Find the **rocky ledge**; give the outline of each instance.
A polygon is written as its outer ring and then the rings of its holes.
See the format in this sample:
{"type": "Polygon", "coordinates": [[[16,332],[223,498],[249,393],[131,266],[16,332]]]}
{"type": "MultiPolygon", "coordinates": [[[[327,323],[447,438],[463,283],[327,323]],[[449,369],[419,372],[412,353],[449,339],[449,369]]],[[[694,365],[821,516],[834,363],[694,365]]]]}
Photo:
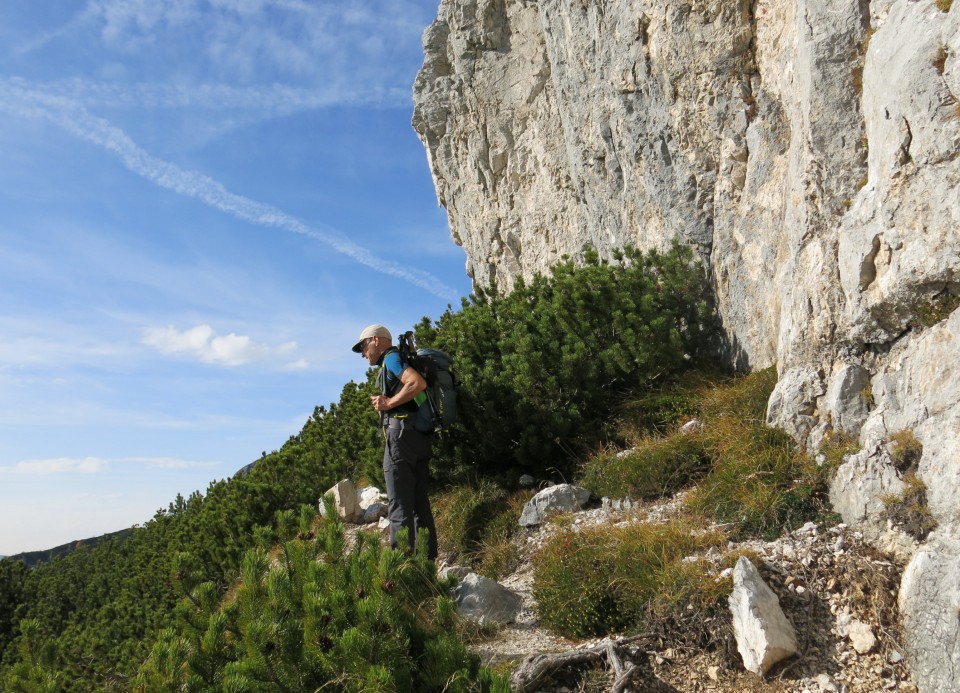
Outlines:
{"type": "MultiPolygon", "coordinates": [[[[533,591],[532,557],[558,528],[549,522],[530,529],[521,539],[521,563],[516,571],[499,582],[521,598],[521,608],[512,623],[503,625],[492,639],[477,641],[475,648],[489,664],[507,661],[528,671],[537,664],[553,673],[534,682],[513,680],[517,691],[579,691],[585,665],[592,690],[634,690],[688,693],[750,691],[758,693],[852,693],[917,690],[907,663],[896,595],[901,577],[901,565],[864,542],[862,533],[843,524],[824,527],[810,523],[776,541],[731,543],[727,550],[751,555],[764,582],[772,589],[797,639],[797,654],[774,665],[762,675],[747,670],[740,652],[733,614],[726,609],[707,623],[694,616],[646,634],[575,641],[555,636],[539,626],[533,591]],[[616,689],[617,676],[605,653],[613,646],[623,669],[633,666],[632,679],[616,689]],[[551,669],[541,663],[552,658],[554,663],[576,663],[579,675],[561,666],[551,669]]],[[[574,512],[570,521],[574,528],[667,521],[682,511],[682,495],[667,502],[641,505],[625,511],[611,505],[574,512]]],[[[720,551],[711,551],[705,557],[716,581],[729,583],[733,592],[732,570],[720,568],[720,551]]]]}

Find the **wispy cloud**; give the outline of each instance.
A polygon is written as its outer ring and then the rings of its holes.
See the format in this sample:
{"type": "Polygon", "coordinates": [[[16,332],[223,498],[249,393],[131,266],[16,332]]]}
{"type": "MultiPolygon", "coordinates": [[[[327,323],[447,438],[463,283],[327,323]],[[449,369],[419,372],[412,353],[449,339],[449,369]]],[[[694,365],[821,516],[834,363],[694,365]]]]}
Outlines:
{"type": "Polygon", "coordinates": [[[9,466],[0,466],[0,473],[9,473],[27,475],[91,474],[98,474],[106,472],[109,466],[107,461],[99,458],[91,457],[83,458],[58,458],[38,460],[21,461],[9,466]]]}
{"type": "Polygon", "coordinates": [[[325,244],[353,260],[378,272],[404,280],[448,301],[455,301],[458,296],[456,291],[431,274],[380,258],[352,241],[340,232],[326,225],[311,226],[275,207],[231,192],[215,179],[198,172],[183,169],[175,164],[153,156],[141,148],[122,130],[102,118],[93,115],[80,105],[61,97],[48,95],[21,79],[0,79],[0,109],[25,118],[46,120],[62,128],[74,136],[103,148],[118,157],[126,168],[161,187],[194,199],[246,222],[299,234],[325,244]]]}
{"type": "Polygon", "coordinates": [[[72,475],[94,475],[107,473],[118,464],[134,464],[153,469],[172,470],[215,468],[223,465],[223,461],[206,461],[190,460],[171,457],[131,457],[110,461],[95,457],[73,458],[62,457],[46,459],[20,461],[11,465],[0,466],[0,474],[11,474],[33,476],[72,475]]]}
{"type": "Polygon", "coordinates": [[[171,470],[175,470],[201,468],[214,468],[224,465],[219,461],[201,461],[187,460],[169,457],[133,457],[122,460],[125,462],[140,463],[152,468],[171,470]]]}
{"type": "Polygon", "coordinates": [[[203,324],[182,331],[172,326],[145,328],[141,342],[163,354],[184,355],[198,359],[203,362],[227,366],[238,366],[261,360],[273,354],[286,355],[296,350],[296,344],[291,342],[272,348],[256,343],[248,336],[231,333],[219,337],[209,325],[203,324]]]}
{"type": "MultiPolygon", "coordinates": [[[[8,368],[22,369],[38,366],[68,366],[102,364],[111,360],[115,361],[128,354],[130,350],[119,344],[100,341],[69,326],[65,326],[59,333],[26,337],[12,336],[0,342],[0,373],[8,368]]],[[[0,319],[0,326],[10,326],[13,321],[0,319]]]]}
{"type": "Polygon", "coordinates": [[[45,46],[49,43],[55,41],[60,38],[69,35],[79,27],[86,25],[97,18],[99,10],[94,3],[89,3],[67,23],[34,37],[27,41],[17,45],[12,48],[13,53],[20,55],[28,54],[45,46]]]}
{"type": "MultiPolygon", "coordinates": [[[[409,0],[352,0],[348,2],[304,2],[293,0],[212,0],[203,3],[196,0],[90,0],[63,24],[13,46],[13,53],[22,56],[45,48],[48,44],[82,39],[87,45],[97,40],[106,51],[163,61],[184,76],[213,71],[253,80],[264,74],[272,75],[270,81],[300,79],[320,84],[336,80],[373,86],[394,83],[403,72],[403,62],[392,58],[414,46],[433,8],[426,3],[409,0]]],[[[136,60],[123,60],[123,71],[136,70],[136,60]]]]}
{"type": "Polygon", "coordinates": [[[349,84],[328,83],[320,87],[299,87],[279,84],[236,87],[224,84],[177,84],[145,83],[123,84],[91,81],[80,77],[34,85],[33,88],[52,97],[65,99],[88,108],[180,109],[192,108],[219,111],[248,111],[271,117],[337,106],[360,106],[387,107],[408,106],[410,102],[409,88],[370,85],[353,82],[349,84]]]}

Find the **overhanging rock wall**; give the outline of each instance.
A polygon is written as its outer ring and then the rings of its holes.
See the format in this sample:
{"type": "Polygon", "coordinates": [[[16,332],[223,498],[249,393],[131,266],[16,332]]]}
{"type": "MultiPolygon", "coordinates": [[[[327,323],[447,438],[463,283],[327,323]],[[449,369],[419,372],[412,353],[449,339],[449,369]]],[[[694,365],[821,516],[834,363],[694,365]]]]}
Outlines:
{"type": "Polygon", "coordinates": [[[750,369],[777,363],[781,378],[769,406],[769,419],[814,449],[833,430],[859,439],[863,449],[842,467],[831,490],[836,507],[877,541],[911,561],[900,593],[914,670],[923,691],[960,690],[960,461],[960,193],[960,2],[918,0],[441,0],[437,19],[424,34],[425,64],[415,84],[414,126],[425,144],[440,203],[447,209],[453,237],[468,253],[468,271],[478,284],[509,288],[518,277],[544,271],[564,254],[577,258],[588,247],[605,254],[624,244],[664,249],[676,238],[700,252],[716,291],[733,362],[750,369]],[[907,429],[924,445],[917,469],[938,527],[921,546],[886,526],[881,497],[903,491],[905,472],[892,462],[890,436],[907,429]]]}

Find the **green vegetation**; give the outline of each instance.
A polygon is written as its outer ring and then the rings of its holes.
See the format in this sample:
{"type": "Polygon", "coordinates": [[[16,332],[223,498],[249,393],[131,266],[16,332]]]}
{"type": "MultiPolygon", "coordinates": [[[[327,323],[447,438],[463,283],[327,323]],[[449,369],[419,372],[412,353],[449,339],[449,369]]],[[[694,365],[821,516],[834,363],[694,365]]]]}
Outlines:
{"type": "Polygon", "coordinates": [[[715,605],[725,587],[719,587],[700,565],[682,560],[691,554],[726,542],[719,532],[692,533],[689,522],[674,522],[666,525],[643,524],[626,527],[595,528],[579,531],[567,528],[557,533],[541,551],[536,564],[534,590],[542,624],[569,638],[602,635],[613,632],[637,632],[653,621],[664,617],[678,606],[684,610],[688,604],[704,607],[715,605]]]}
{"type": "Polygon", "coordinates": [[[16,633],[18,607],[29,600],[26,590],[28,572],[26,566],[21,561],[0,560],[0,653],[4,652],[16,633]]]}
{"type": "Polygon", "coordinates": [[[701,438],[713,465],[710,473],[696,488],[688,501],[692,509],[716,520],[735,523],[738,535],[774,537],[785,528],[793,528],[825,511],[828,479],[828,471],[797,449],[790,437],[781,431],[768,427],[765,422],[766,403],[776,381],[776,372],[771,368],[705,391],[702,403],[703,432],[701,438]]]}
{"type": "MultiPolygon", "coordinates": [[[[243,570],[253,551],[260,551],[253,528],[270,524],[276,512],[311,504],[339,478],[379,480],[382,445],[367,397],[373,391],[372,370],[363,384],[347,383],[336,404],[317,408],[301,430],[276,451],[263,454],[248,473],[211,483],[205,492],[177,498],[142,527],[27,570],[15,562],[0,562],[0,689],[33,690],[45,685],[67,691],[130,690],[142,662],[149,661],[149,671],[139,672],[140,681],[156,681],[206,652],[223,652],[183,631],[165,632],[181,595],[176,584],[205,585],[210,614],[222,595],[253,589],[243,570]],[[190,555],[190,570],[185,572],[179,554],[190,555]]],[[[451,350],[464,381],[463,400],[464,425],[446,436],[436,459],[439,487],[453,479],[510,477],[518,460],[534,471],[566,472],[574,467],[574,451],[599,433],[615,395],[659,381],[708,351],[716,326],[703,289],[703,274],[687,249],[646,256],[630,249],[608,264],[592,256],[580,270],[568,262],[501,298],[482,291],[433,323],[426,318],[417,329],[419,343],[451,350]]],[[[487,490],[488,497],[458,521],[451,515],[450,547],[477,562],[492,575],[507,569],[514,560],[508,540],[513,529],[505,514],[520,498],[487,490]],[[463,538],[454,539],[456,522],[464,528],[463,538]]],[[[239,676],[241,658],[217,664],[239,676]]]]}
{"type": "Polygon", "coordinates": [[[585,465],[583,477],[580,483],[598,496],[617,497],[627,496],[634,499],[645,499],[665,496],[689,484],[693,479],[704,474],[709,466],[706,452],[697,437],[673,436],[664,439],[652,438],[642,442],[631,450],[618,454],[607,453],[595,456],[585,465]]]}
{"type": "Polygon", "coordinates": [[[359,535],[354,548],[347,548],[343,525],[335,518],[314,526],[314,509],[307,505],[296,522],[293,511],[278,512],[277,535],[260,528],[261,545],[245,554],[240,578],[222,598],[213,582],[199,582],[188,566],[189,558],[182,558],[178,578],[185,597],[177,608],[178,626],[162,631],[134,686],[143,690],[237,691],[305,691],[334,686],[339,691],[509,691],[506,682],[480,669],[478,657],[468,654],[457,632],[453,604],[436,579],[433,563],[425,557],[381,547],[377,536],[359,535]]]}
{"type": "MultiPolygon", "coordinates": [[[[822,465],[824,478],[831,478],[833,474],[840,466],[844,462],[846,457],[859,451],[859,445],[852,439],[844,434],[834,433],[828,437],[821,447],[820,452],[823,456],[823,460],[822,465]]],[[[869,397],[870,406],[873,406],[872,395],[869,397]]]]}
{"type": "Polygon", "coordinates": [[[904,429],[888,435],[888,447],[893,465],[902,476],[905,487],[901,495],[889,495],[883,498],[887,516],[895,525],[918,540],[922,542],[937,525],[928,507],[926,499],[926,485],[916,475],[923,452],[922,444],[909,429],[904,429]]]}
{"type": "Polygon", "coordinates": [[[948,290],[944,290],[935,296],[921,303],[917,308],[917,313],[921,323],[926,327],[931,327],[950,316],[960,305],[960,295],[957,295],[948,290]]]}
{"type": "Polygon", "coordinates": [[[692,262],[691,250],[679,247],[664,255],[628,250],[608,264],[591,255],[580,269],[569,262],[556,266],[549,277],[537,277],[528,284],[522,282],[507,296],[496,299],[481,291],[456,312],[447,311],[436,323],[426,319],[416,328],[417,341],[457,354],[457,371],[463,381],[461,414],[469,426],[447,439],[441,455],[447,468],[516,477],[524,471],[540,473],[553,468],[562,478],[573,472],[572,448],[582,449],[598,439],[600,425],[625,393],[655,386],[706,354],[714,346],[717,324],[705,292],[702,268],[692,262]]]}
{"type": "Polygon", "coordinates": [[[486,478],[475,482],[454,487],[439,494],[433,503],[434,511],[441,551],[453,561],[470,564],[480,573],[493,578],[507,574],[516,564],[518,558],[513,540],[520,530],[517,520],[525,504],[534,494],[530,491],[509,492],[486,478]]]}
{"type": "Polygon", "coordinates": [[[949,11],[952,5],[953,0],[936,0],[936,5],[939,10],[945,13],[949,11]]]}
{"type": "Polygon", "coordinates": [[[926,494],[927,487],[916,475],[913,470],[904,475],[903,479],[905,486],[902,495],[889,495],[882,499],[885,506],[887,518],[896,526],[919,541],[922,541],[938,526],[927,505],[926,494]]]}
{"type": "MultiPolygon", "coordinates": [[[[715,608],[727,585],[713,580],[695,555],[720,551],[728,537],[772,534],[823,513],[826,478],[849,446],[838,444],[819,467],[795,450],[787,437],[764,426],[765,405],[776,378],[773,369],[738,379],[704,369],[717,343],[717,327],[701,270],[687,249],[660,254],[626,250],[608,263],[590,255],[582,268],[566,262],[501,297],[482,290],[434,322],[426,318],[416,327],[417,342],[453,352],[462,382],[462,423],[442,435],[435,461],[435,509],[443,552],[491,577],[507,574],[517,563],[517,517],[533,491],[516,490],[520,473],[584,482],[600,495],[651,499],[689,487],[686,517],[666,525],[577,532],[560,517],[556,536],[537,557],[535,587],[546,624],[569,635],[636,629],[652,622],[666,624],[715,608]],[[683,434],[679,427],[694,416],[703,426],[683,434]],[[728,523],[722,532],[707,530],[712,520],[728,523]]],[[[144,525],[27,570],[18,562],[0,561],[0,689],[7,691],[150,691],[419,690],[506,691],[504,680],[479,666],[462,643],[472,635],[457,622],[446,590],[425,558],[381,548],[376,537],[361,537],[349,548],[339,523],[316,520],[315,503],[320,494],[342,477],[380,482],[382,445],[368,398],[374,387],[372,370],[364,383],[347,383],[337,403],[317,408],[299,433],[237,477],[211,483],[205,493],[177,498],[144,525]]]]}
{"type": "MultiPolygon", "coordinates": [[[[600,495],[638,499],[670,496],[682,488],[689,487],[682,516],[662,525],[638,524],[576,531],[557,518],[558,532],[536,557],[534,589],[542,621],[562,634],[572,637],[665,629],[680,621],[691,622],[691,614],[708,618],[726,605],[720,599],[729,594],[729,584],[714,580],[702,554],[710,548],[721,565],[734,565],[737,555],[725,555],[721,549],[728,538],[772,537],[812,519],[826,519],[828,480],[845,455],[856,451],[853,443],[839,437],[825,445],[820,465],[798,450],[788,436],[765,425],[766,404],[777,379],[773,368],[738,378],[690,371],[655,393],[629,401],[620,411],[615,435],[633,448],[619,455],[607,450],[589,457],[583,467],[582,484],[600,495]],[[683,432],[679,424],[695,417],[700,425],[683,432]],[[724,532],[706,529],[722,525],[724,532]],[[664,405],[661,413],[651,401],[664,405]]],[[[718,635],[704,631],[699,647],[709,643],[718,635]]]]}
{"type": "Polygon", "coordinates": [[[891,433],[888,437],[888,445],[894,467],[903,474],[915,471],[922,456],[923,448],[922,444],[908,428],[891,433]]]}
{"type": "Polygon", "coordinates": [[[824,509],[827,480],[840,461],[820,466],[797,449],[788,435],[765,424],[766,405],[777,376],[772,368],[741,378],[691,371],[654,394],[624,406],[615,435],[633,449],[623,453],[602,452],[589,459],[582,468],[582,483],[599,495],[640,499],[664,496],[698,481],[688,500],[691,510],[718,521],[735,523],[738,532],[745,535],[771,535],[819,514],[824,509]],[[700,422],[694,431],[682,434],[677,423],[695,418],[700,422]],[[663,402],[667,413],[658,417],[646,403],[663,402]],[[638,413],[637,421],[628,419],[631,412],[638,413]]]}

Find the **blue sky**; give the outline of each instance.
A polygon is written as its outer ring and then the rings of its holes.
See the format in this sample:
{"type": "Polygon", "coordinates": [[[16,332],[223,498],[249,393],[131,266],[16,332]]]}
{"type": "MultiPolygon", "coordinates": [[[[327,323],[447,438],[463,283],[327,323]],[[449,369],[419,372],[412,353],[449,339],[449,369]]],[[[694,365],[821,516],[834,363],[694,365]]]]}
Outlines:
{"type": "Polygon", "coordinates": [[[436,317],[470,291],[462,250],[451,242],[445,212],[437,206],[424,151],[410,125],[413,79],[422,61],[421,32],[436,15],[438,0],[1,0],[0,5],[0,555],[37,550],[145,522],[180,493],[202,490],[298,433],[315,406],[335,401],[344,382],[364,376],[364,362],[348,350],[364,324],[382,321],[394,330],[412,326],[422,315],[436,317]]]}

